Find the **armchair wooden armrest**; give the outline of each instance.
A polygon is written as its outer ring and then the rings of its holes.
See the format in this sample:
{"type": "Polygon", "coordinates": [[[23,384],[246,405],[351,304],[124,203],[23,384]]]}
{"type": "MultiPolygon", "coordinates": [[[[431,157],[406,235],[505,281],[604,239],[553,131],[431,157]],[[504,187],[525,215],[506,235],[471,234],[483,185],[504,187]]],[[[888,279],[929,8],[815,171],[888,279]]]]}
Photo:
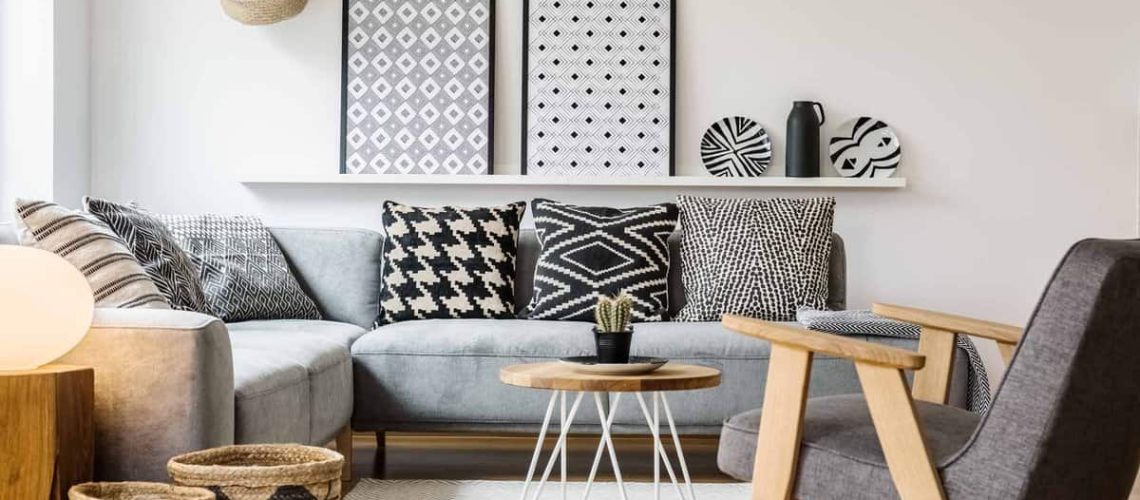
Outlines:
{"type": "Polygon", "coordinates": [[[725,315],[722,319],[722,324],[727,328],[746,335],[766,340],[772,343],[797,348],[808,351],[878,365],[904,369],[921,369],[925,363],[925,356],[912,351],[814,331],[737,315],[725,315]]]}
{"type": "MultiPolygon", "coordinates": [[[[726,328],[771,342],[771,350],[753,473],[753,500],[784,500],[793,498],[812,358],[815,352],[853,360],[893,480],[902,497],[908,499],[945,498],[939,475],[924,441],[903,369],[925,371],[926,356],[920,353],[734,315],[725,315],[721,322],[726,328]]],[[[953,335],[949,335],[952,349],[953,335]]]]}
{"type": "Polygon", "coordinates": [[[872,312],[880,316],[919,325],[923,328],[923,336],[929,331],[933,333],[961,333],[997,341],[1004,362],[1008,364],[1023,334],[1023,329],[1016,326],[921,309],[888,304],[877,304],[872,305],[872,312]]]}

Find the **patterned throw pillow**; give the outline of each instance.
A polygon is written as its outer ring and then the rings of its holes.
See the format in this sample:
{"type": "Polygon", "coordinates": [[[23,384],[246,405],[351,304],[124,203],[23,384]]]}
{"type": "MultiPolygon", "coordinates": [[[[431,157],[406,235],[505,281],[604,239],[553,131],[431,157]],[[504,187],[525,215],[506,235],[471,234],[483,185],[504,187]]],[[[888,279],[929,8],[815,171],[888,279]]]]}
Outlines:
{"type": "Polygon", "coordinates": [[[678,207],[671,203],[626,209],[576,206],[537,198],[533,203],[536,235],[542,248],[535,271],[533,297],[525,313],[531,319],[594,321],[595,304],[599,296],[616,294],[623,291],[634,298],[632,315],[635,321],[661,321],[668,309],[668,275],[670,263],[667,239],[677,226],[678,207]]]}
{"type": "Polygon", "coordinates": [[[320,319],[321,315],[315,303],[304,291],[292,273],[282,252],[270,233],[258,218],[249,216],[226,216],[210,215],[178,216],[158,215],[159,220],[164,223],[197,267],[209,308],[216,316],[227,322],[263,319],[320,319]]]}
{"type": "Polygon", "coordinates": [[[389,201],[383,204],[383,223],[386,233],[380,323],[392,323],[406,320],[440,318],[509,318],[514,316],[513,298],[514,278],[519,226],[526,208],[525,201],[492,208],[417,208],[389,201]]]}
{"type": "Polygon", "coordinates": [[[93,217],[49,202],[22,200],[16,200],[16,222],[21,244],[52,252],[62,257],[81,271],[91,286],[97,307],[169,309],[169,305],[123,241],[105,224],[93,217]]]}
{"type": "Polygon", "coordinates": [[[207,301],[198,278],[198,272],[190,258],[179,246],[174,237],[162,222],[150,214],[138,208],[89,197],[84,197],[84,206],[87,211],[106,224],[126,243],[147,274],[174,309],[211,314],[207,301]]]}
{"type": "Polygon", "coordinates": [[[829,261],[835,202],[834,198],[796,199],[719,199],[679,196],[682,231],[681,253],[683,282],[686,304],[678,314],[678,321],[719,321],[723,314],[739,314],[771,321],[794,321],[799,305],[823,310],[827,305],[829,261]]]}

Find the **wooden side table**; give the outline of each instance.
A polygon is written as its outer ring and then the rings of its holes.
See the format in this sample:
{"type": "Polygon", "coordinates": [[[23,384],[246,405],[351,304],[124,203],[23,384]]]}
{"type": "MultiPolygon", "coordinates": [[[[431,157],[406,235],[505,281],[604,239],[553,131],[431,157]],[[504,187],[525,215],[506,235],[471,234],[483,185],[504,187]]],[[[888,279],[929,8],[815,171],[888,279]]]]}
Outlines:
{"type": "Polygon", "coordinates": [[[94,429],[93,425],[94,373],[93,368],[61,365],[48,365],[35,370],[26,371],[0,372],[0,439],[0,454],[0,498],[64,500],[71,486],[91,480],[93,473],[94,429]]]}
{"type": "Polygon", "coordinates": [[[651,373],[640,375],[601,375],[578,372],[568,364],[555,362],[512,365],[500,369],[500,380],[504,383],[521,387],[553,390],[526,478],[521,498],[525,500],[537,466],[556,402],[561,400],[559,437],[532,498],[539,498],[557,460],[561,461],[562,497],[566,498],[566,442],[570,428],[586,392],[592,392],[602,429],[602,434],[585,489],[584,499],[588,496],[603,454],[607,448],[622,500],[628,498],[622,478],[610,430],[623,393],[634,393],[650,431],[655,446],[654,481],[655,498],[660,496],[660,466],[663,462],[679,498],[696,500],[695,493],[665,392],[717,387],[720,383],[720,371],[709,367],[670,363],[651,373]],[[659,409],[663,409],[676,452],[678,462],[688,495],[684,494],[661,441],[659,409]],[[602,393],[615,393],[608,415],[602,403],[602,393]],[[570,391],[577,393],[567,414],[567,395],[570,391]],[[643,394],[647,392],[652,394],[652,413],[643,394]]]}

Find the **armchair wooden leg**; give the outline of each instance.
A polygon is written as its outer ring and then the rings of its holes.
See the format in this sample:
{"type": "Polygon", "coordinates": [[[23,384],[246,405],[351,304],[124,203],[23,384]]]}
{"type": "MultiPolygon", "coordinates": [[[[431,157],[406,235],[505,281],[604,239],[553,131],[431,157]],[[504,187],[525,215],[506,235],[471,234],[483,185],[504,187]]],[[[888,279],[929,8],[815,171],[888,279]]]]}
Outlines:
{"type": "Polygon", "coordinates": [[[812,357],[812,352],[772,343],[770,357],[753,473],[753,500],[786,500],[791,498],[794,491],[804,414],[812,357]]]}
{"type": "Polygon", "coordinates": [[[344,456],[344,466],[342,472],[342,481],[352,481],[353,447],[353,433],[350,425],[346,425],[338,434],[336,440],[336,447],[338,452],[344,456]]]}
{"type": "Polygon", "coordinates": [[[902,499],[907,500],[944,499],[945,495],[939,474],[932,461],[922,435],[912,399],[908,393],[906,379],[901,369],[856,362],[856,368],[875,427],[893,480],[902,499]]]}

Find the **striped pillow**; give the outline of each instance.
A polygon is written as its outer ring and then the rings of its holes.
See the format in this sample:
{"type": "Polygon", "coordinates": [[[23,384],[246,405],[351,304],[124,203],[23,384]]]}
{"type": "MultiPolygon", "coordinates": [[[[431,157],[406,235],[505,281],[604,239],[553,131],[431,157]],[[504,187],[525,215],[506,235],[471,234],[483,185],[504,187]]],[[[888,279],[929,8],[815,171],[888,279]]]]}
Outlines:
{"type": "Polygon", "coordinates": [[[84,274],[94,293],[96,307],[170,309],[169,305],[125,244],[107,225],[90,216],[49,202],[23,200],[16,201],[16,223],[21,244],[52,252],[64,258],[84,274]]]}

